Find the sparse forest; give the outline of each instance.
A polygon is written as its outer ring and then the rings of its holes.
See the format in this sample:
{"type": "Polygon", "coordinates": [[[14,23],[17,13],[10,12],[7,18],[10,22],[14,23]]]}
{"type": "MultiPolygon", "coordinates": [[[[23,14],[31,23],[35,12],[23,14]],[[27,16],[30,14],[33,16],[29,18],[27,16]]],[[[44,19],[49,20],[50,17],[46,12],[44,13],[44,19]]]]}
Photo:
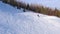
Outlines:
{"type": "Polygon", "coordinates": [[[60,9],[59,11],[56,7],[54,10],[48,7],[44,7],[44,6],[31,4],[31,5],[21,2],[16,2],[16,0],[0,0],[4,3],[6,3],[12,5],[13,7],[17,7],[17,9],[23,8],[29,10],[39,13],[45,14],[48,15],[60,17],[60,9]]]}

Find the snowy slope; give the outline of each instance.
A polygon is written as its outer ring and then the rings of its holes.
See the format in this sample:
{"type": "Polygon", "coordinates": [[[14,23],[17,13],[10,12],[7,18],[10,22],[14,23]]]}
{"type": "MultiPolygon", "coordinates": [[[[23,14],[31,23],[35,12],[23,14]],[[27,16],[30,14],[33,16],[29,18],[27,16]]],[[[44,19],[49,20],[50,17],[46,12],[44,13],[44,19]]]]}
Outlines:
{"type": "Polygon", "coordinates": [[[23,10],[19,10],[10,6],[10,5],[5,4],[1,2],[0,3],[0,34],[60,34],[60,18],[53,16],[49,16],[37,13],[36,13],[29,11],[30,12],[26,11],[28,12],[23,12],[23,10]],[[39,15],[39,16],[38,17],[38,15],[39,15]]]}

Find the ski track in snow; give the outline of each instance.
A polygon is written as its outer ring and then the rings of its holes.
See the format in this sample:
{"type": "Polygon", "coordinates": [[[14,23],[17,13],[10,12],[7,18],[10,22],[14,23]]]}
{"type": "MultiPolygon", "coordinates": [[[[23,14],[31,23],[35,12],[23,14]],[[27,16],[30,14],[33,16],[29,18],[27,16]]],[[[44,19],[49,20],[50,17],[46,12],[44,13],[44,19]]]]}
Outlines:
{"type": "Polygon", "coordinates": [[[21,11],[23,10],[19,10],[10,6],[10,5],[5,4],[1,2],[0,3],[0,34],[60,34],[60,20],[59,22],[60,18],[53,16],[49,16],[41,14],[35,13],[30,11],[28,12],[29,11],[25,12],[21,11]],[[38,15],[40,16],[37,16],[38,15]]]}

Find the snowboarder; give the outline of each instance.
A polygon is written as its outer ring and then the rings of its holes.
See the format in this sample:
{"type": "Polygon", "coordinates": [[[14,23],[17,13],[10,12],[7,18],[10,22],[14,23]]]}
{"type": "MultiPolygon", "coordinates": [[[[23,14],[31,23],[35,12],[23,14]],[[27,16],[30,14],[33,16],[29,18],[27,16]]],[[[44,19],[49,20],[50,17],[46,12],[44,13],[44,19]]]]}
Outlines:
{"type": "Polygon", "coordinates": [[[39,15],[36,16],[41,17],[39,15]]]}
{"type": "Polygon", "coordinates": [[[23,11],[24,12],[26,12],[24,8],[23,11]]]}

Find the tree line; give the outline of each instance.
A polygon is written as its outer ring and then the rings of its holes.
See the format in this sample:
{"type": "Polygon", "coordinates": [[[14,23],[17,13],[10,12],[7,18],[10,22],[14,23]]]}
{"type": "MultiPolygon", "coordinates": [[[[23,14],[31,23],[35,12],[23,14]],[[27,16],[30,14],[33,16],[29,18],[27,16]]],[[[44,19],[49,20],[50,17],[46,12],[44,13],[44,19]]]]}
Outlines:
{"type": "Polygon", "coordinates": [[[39,13],[45,14],[48,15],[60,17],[60,9],[59,11],[56,7],[54,10],[48,7],[45,7],[41,5],[34,4],[30,4],[30,5],[22,2],[18,2],[15,0],[0,0],[4,3],[6,3],[12,5],[13,7],[17,7],[17,9],[23,8],[29,10],[39,13]]]}

